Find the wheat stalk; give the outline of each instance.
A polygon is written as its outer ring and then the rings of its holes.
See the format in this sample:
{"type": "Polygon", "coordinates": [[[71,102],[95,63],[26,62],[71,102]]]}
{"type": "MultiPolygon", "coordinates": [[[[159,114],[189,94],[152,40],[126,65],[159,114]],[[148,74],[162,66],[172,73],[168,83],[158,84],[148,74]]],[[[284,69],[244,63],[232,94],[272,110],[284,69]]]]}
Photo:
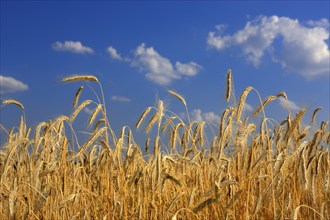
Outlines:
{"type": "Polygon", "coordinates": [[[277,93],[276,97],[283,97],[286,101],[288,99],[286,93],[284,92],[282,92],[278,94],[277,93]]]}
{"type": "Polygon", "coordinates": [[[314,124],[315,122],[316,115],[318,111],[322,109],[322,107],[320,107],[316,108],[313,112],[312,119],[311,123],[314,124]]]}
{"type": "Polygon", "coordinates": [[[72,123],[77,116],[83,108],[84,108],[92,102],[91,100],[86,100],[82,103],[81,103],[73,113],[70,118],[70,122],[72,123]]]}
{"type": "Polygon", "coordinates": [[[62,79],[63,82],[68,82],[83,81],[88,81],[97,82],[97,83],[99,82],[97,78],[97,77],[90,75],[72,75],[74,76],[69,76],[62,79]]]}
{"type": "Polygon", "coordinates": [[[158,104],[157,108],[158,107],[157,115],[158,117],[157,122],[158,120],[158,131],[160,130],[160,126],[162,121],[162,119],[164,115],[165,110],[163,101],[161,100],[159,100],[158,104]]]}
{"type": "Polygon", "coordinates": [[[92,135],[90,139],[84,144],[78,152],[71,160],[74,160],[84,152],[82,151],[84,151],[95,142],[98,137],[107,129],[106,127],[102,127],[102,128],[92,135]]]}
{"type": "Polygon", "coordinates": [[[243,109],[247,96],[249,93],[253,88],[254,87],[247,87],[243,92],[240,97],[237,110],[236,118],[237,122],[240,122],[240,120],[243,109]]]}
{"type": "MultiPolygon", "coordinates": [[[[306,111],[306,109],[302,109],[297,115],[296,118],[295,118],[290,126],[287,131],[286,137],[287,139],[291,136],[294,131],[294,130],[302,118],[306,111]]],[[[288,118],[288,122],[290,121],[288,118]]]]}
{"type": "Polygon", "coordinates": [[[2,102],[4,106],[5,105],[13,104],[19,107],[23,110],[24,110],[24,108],[23,104],[17,101],[12,99],[7,99],[9,100],[5,100],[2,102]]]}
{"type": "Polygon", "coordinates": [[[102,104],[98,104],[98,106],[93,110],[95,111],[93,111],[88,123],[89,127],[94,122],[97,115],[100,111],[102,108],[102,104]]]}
{"type": "Polygon", "coordinates": [[[168,90],[168,92],[179,100],[181,101],[184,106],[187,106],[185,99],[179,94],[176,92],[172,90],[168,90]]]}
{"type": "Polygon", "coordinates": [[[166,129],[171,122],[175,119],[177,118],[175,116],[171,116],[173,117],[168,118],[162,127],[161,131],[164,133],[166,130],[166,129]]]}
{"type": "Polygon", "coordinates": [[[146,109],[145,110],[140,117],[137,123],[136,124],[136,129],[137,127],[138,129],[141,124],[143,120],[151,110],[151,107],[149,107],[146,109]]]}
{"type": "Polygon", "coordinates": [[[159,119],[158,112],[156,112],[150,119],[148,124],[145,130],[146,133],[150,133],[148,132],[150,131],[152,127],[158,120],[159,119]]]}
{"type": "Polygon", "coordinates": [[[210,198],[206,200],[201,203],[193,209],[193,210],[194,213],[198,213],[200,211],[208,205],[213,204],[211,203],[215,202],[215,199],[214,198],[210,198]]]}
{"type": "Polygon", "coordinates": [[[93,132],[95,132],[102,123],[106,123],[106,121],[103,117],[102,119],[98,120],[94,127],[93,132]]]}
{"type": "Polygon", "coordinates": [[[76,93],[74,98],[73,107],[77,107],[76,106],[79,100],[79,98],[82,92],[83,88],[83,86],[80,86],[76,93]]]}
{"type": "Polygon", "coordinates": [[[275,96],[270,96],[266,98],[261,105],[257,108],[253,114],[255,116],[270,102],[276,100],[277,97],[275,96]]]}
{"type": "Polygon", "coordinates": [[[172,149],[175,149],[177,134],[178,136],[178,129],[181,127],[183,127],[183,123],[179,123],[174,127],[173,138],[172,136],[173,140],[172,145],[172,149]]]}
{"type": "Polygon", "coordinates": [[[226,101],[228,102],[230,99],[231,91],[232,77],[232,73],[231,69],[228,69],[226,83],[227,84],[226,91],[226,101]]]}

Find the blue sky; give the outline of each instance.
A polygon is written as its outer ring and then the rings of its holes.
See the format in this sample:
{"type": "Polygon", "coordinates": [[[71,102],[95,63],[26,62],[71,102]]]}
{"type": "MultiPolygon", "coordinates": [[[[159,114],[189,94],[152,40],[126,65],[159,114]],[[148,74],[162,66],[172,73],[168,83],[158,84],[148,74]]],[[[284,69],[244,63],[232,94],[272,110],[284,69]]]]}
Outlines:
{"type": "MultiPolygon", "coordinates": [[[[39,122],[54,118],[62,114],[67,115],[72,112],[72,100],[80,83],[64,84],[60,82],[64,76],[85,73],[97,76],[103,85],[111,123],[118,133],[120,128],[125,125],[133,126],[145,108],[154,104],[157,97],[165,99],[170,109],[178,113],[185,112],[181,104],[167,93],[167,89],[173,89],[185,97],[193,119],[216,122],[227,104],[224,99],[225,89],[225,76],[228,68],[232,68],[237,96],[248,86],[252,86],[258,90],[262,98],[285,91],[290,101],[279,100],[267,107],[268,116],[279,120],[284,118],[287,112],[283,106],[290,107],[293,112],[305,107],[308,112],[306,122],[310,121],[310,115],[317,106],[323,106],[317,117],[318,123],[329,118],[329,1],[257,2],[137,2],[43,2],[39,1],[23,2],[1,1],[1,67],[0,71],[1,99],[13,98],[23,103],[26,109],[27,121],[29,125],[36,126],[39,122]]],[[[8,127],[18,124],[20,111],[13,106],[1,107],[1,123],[8,127]]],[[[254,109],[258,104],[258,97],[251,93],[246,102],[254,109]]],[[[76,124],[77,128],[87,125],[88,109],[76,124]]],[[[86,85],[81,99],[92,98],[92,93],[86,85]]],[[[249,114],[248,106],[245,114],[249,114]]]]}

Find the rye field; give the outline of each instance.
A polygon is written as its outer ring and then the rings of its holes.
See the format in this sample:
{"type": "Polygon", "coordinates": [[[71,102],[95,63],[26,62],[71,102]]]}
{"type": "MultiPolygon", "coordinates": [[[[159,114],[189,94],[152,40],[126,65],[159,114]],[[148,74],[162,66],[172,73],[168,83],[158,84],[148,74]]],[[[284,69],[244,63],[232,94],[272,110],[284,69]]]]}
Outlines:
{"type": "Polygon", "coordinates": [[[260,100],[260,105],[249,115],[243,114],[244,106],[247,96],[258,96],[257,89],[249,86],[238,96],[234,95],[232,74],[229,69],[226,79],[226,100],[230,105],[221,114],[221,119],[215,126],[210,123],[190,120],[188,105],[182,95],[172,90],[168,91],[175,102],[180,102],[185,109],[187,117],[183,118],[177,113],[171,112],[161,99],[155,106],[148,107],[141,114],[136,116],[136,127],[131,128],[127,126],[118,131],[112,129],[108,116],[102,86],[97,77],[90,75],[70,76],[63,79],[70,87],[70,82],[80,82],[81,86],[73,96],[73,110],[71,115],[64,115],[41,122],[33,128],[26,124],[24,105],[17,100],[3,100],[1,108],[16,107],[21,109],[20,123],[12,128],[0,127],[1,133],[7,141],[0,147],[0,219],[190,219],[330,219],[330,165],[329,152],[330,140],[329,121],[317,121],[318,107],[313,111],[312,118],[306,118],[306,108],[294,113],[288,111],[288,115],[281,121],[275,121],[265,110],[265,105],[277,105],[276,100],[280,98],[287,99],[287,94],[283,91],[260,100]],[[92,130],[87,141],[80,141],[72,124],[80,113],[92,103],[96,104],[86,125],[92,130]],[[97,100],[83,100],[80,96],[86,83],[93,87],[98,96],[97,100]],[[144,143],[137,143],[134,138],[137,128],[150,134],[144,143]],[[261,123],[255,124],[253,118],[259,118],[261,123]]]}

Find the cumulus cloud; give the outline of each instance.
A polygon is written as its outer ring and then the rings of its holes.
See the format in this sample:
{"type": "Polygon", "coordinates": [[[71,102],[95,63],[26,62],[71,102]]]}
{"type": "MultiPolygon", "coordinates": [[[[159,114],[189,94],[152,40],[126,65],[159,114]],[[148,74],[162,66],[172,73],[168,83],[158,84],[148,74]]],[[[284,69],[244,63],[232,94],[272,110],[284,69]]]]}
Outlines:
{"type": "Polygon", "coordinates": [[[157,84],[166,86],[171,84],[173,80],[178,80],[184,77],[191,77],[197,75],[202,67],[198,64],[194,62],[184,63],[177,61],[174,66],[171,61],[167,58],[162,56],[152,47],[147,48],[145,44],[143,43],[138,46],[134,52],[134,57],[131,62],[132,66],[137,67],[140,71],[144,73],[146,78],[151,81],[157,84]]]}
{"type": "Polygon", "coordinates": [[[63,43],[58,41],[52,44],[52,48],[56,51],[66,51],[79,54],[93,54],[94,52],[92,48],[82,45],[83,44],[79,41],[66,41],[63,43]]]}
{"type": "Polygon", "coordinates": [[[116,49],[111,46],[107,48],[107,51],[112,59],[118,60],[122,61],[123,59],[119,53],[118,53],[116,49]]]}
{"type": "Polygon", "coordinates": [[[281,107],[286,108],[284,109],[289,109],[293,111],[297,111],[301,109],[297,104],[292,101],[284,99],[285,98],[280,98],[279,100],[281,107]]]}
{"type": "Polygon", "coordinates": [[[185,64],[178,62],[176,62],[175,67],[176,67],[176,71],[180,74],[184,76],[195,76],[200,71],[201,67],[200,65],[194,62],[190,62],[185,64]]]}
{"type": "Polygon", "coordinates": [[[121,96],[112,96],[111,99],[113,101],[115,101],[127,103],[131,101],[129,98],[121,96]]]}
{"type": "Polygon", "coordinates": [[[0,94],[12,93],[21,91],[25,91],[28,90],[28,85],[11,77],[7,77],[7,76],[0,75],[0,94]]]}
{"type": "MultiPolygon", "coordinates": [[[[266,51],[272,56],[273,62],[279,63],[283,68],[301,75],[309,79],[318,76],[325,75],[329,75],[329,64],[330,54],[329,47],[326,42],[329,38],[329,22],[326,18],[318,21],[308,21],[309,26],[304,25],[297,20],[286,17],[270,16],[258,16],[255,20],[247,22],[244,28],[231,35],[224,35],[223,32],[224,25],[221,32],[209,32],[207,42],[209,46],[218,50],[224,50],[231,47],[236,46],[240,48],[247,60],[257,67],[260,63],[266,51]],[[274,42],[278,39],[280,43],[280,48],[274,48],[274,42]]],[[[216,29],[219,29],[217,25],[216,29]]]]}
{"type": "Polygon", "coordinates": [[[209,112],[203,113],[201,109],[195,109],[189,114],[191,115],[191,119],[199,122],[206,121],[211,123],[218,124],[220,120],[220,116],[216,114],[213,112],[209,112]]]}
{"type": "Polygon", "coordinates": [[[326,19],[324,18],[322,19],[314,21],[316,20],[310,20],[306,23],[310,26],[314,27],[318,27],[329,28],[330,26],[329,21],[326,19]]]}

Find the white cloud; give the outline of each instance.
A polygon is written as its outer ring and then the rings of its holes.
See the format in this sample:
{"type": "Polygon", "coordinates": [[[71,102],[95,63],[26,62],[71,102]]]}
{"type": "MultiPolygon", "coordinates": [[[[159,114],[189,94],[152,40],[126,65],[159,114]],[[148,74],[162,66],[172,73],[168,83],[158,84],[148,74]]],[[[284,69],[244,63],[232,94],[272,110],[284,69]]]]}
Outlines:
{"type": "Polygon", "coordinates": [[[199,72],[202,67],[198,64],[194,62],[184,63],[177,61],[174,67],[170,60],[162,56],[152,47],[146,48],[145,44],[143,43],[138,46],[134,52],[134,58],[131,63],[133,67],[138,67],[141,72],[145,73],[145,77],[149,80],[157,84],[166,86],[171,84],[173,80],[178,80],[184,77],[190,77],[195,76],[199,72]]]}
{"type": "Polygon", "coordinates": [[[83,44],[79,41],[73,42],[75,41],[66,41],[63,43],[58,41],[52,44],[52,48],[57,51],[66,51],[79,54],[93,54],[94,52],[92,48],[82,45],[83,44]]]}
{"type": "Polygon", "coordinates": [[[185,64],[183,64],[177,61],[175,65],[176,69],[177,72],[185,76],[193,76],[197,75],[201,68],[202,67],[198,64],[194,62],[190,62],[185,64]]]}
{"type": "Polygon", "coordinates": [[[200,122],[205,121],[216,124],[218,124],[220,120],[220,116],[216,114],[213,112],[209,112],[203,113],[201,109],[194,109],[190,114],[192,120],[200,122]]]}
{"type": "Polygon", "coordinates": [[[315,20],[310,20],[306,23],[309,25],[313,27],[320,27],[327,28],[327,30],[330,26],[329,21],[325,18],[319,20],[313,21],[315,20]]]}
{"type": "Polygon", "coordinates": [[[247,60],[257,67],[261,62],[263,55],[268,51],[271,56],[273,61],[279,63],[284,68],[308,78],[324,75],[329,75],[329,64],[330,54],[329,47],[325,41],[329,39],[329,22],[326,18],[319,21],[310,21],[308,22],[312,27],[305,26],[298,21],[287,17],[283,17],[273,16],[269,17],[265,16],[258,16],[255,20],[247,22],[244,28],[231,35],[225,35],[214,32],[209,32],[207,40],[208,45],[219,50],[223,50],[230,47],[237,46],[241,48],[247,60]],[[280,48],[273,48],[276,38],[281,44],[280,48]]]}
{"type": "Polygon", "coordinates": [[[112,96],[111,99],[113,101],[115,101],[127,103],[131,101],[132,100],[126,97],[120,96],[112,96]]]}
{"type": "Polygon", "coordinates": [[[280,103],[281,107],[286,108],[284,109],[289,109],[293,111],[297,111],[301,109],[297,104],[292,101],[288,100],[285,99],[281,97],[282,98],[279,98],[280,103]]]}
{"type": "Polygon", "coordinates": [[[7,76],[0,75],[0,94],[11,93],[12,93],[20,91],[24,91],[28,90],[28,85],[11,77],[7,77],[7,76]]]}
{"type": "Polygon", "coordinates": [[[122,61],[123,59],[119,53],[118,53],[116,49],[111,46],[107,48],[107,51],[111,57],[113,59],[122,61]]]}

